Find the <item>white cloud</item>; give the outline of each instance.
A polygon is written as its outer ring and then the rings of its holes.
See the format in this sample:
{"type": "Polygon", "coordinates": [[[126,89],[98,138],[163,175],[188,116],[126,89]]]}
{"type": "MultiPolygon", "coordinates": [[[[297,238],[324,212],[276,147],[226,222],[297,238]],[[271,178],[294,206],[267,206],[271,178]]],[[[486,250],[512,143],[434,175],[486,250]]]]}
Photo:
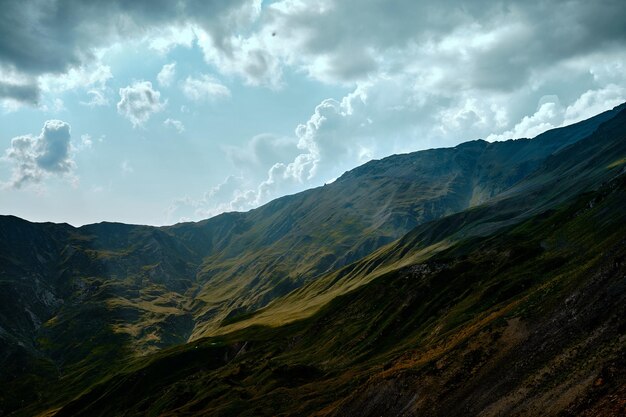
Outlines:
{"type": "Polygon", "coordinates": [[[246,210],[255,204],[256,194],[254,191],[246,189],[246,181],[243,176],[230,175],[222,182],[211,188],[205,195],[198,199],[194,199],[188,196],[175,200],[165,212],[169,222],[174,221],[187,221],[191,219],[204,218],[211,217],[226,212],[246,210]]]}
{"type": "Polygon", "coordinates": [[[91,98],[87,101],[80,101],[79,103],[86,106],[91,107],[107,106],[109,104],[109,100],[106,96],[103,90],[92,89],[87,91],[87,93],[91,98]]]}
{"type": "Polygon", "coordinates": [[[105,106],[109,104],[107,96],[110,90],[107,86],[107,82],[113,78],[111,67],[98,61],[92,64],[69,69],[66,73],[60,74],[46,74],[39,77],[42,92],[46,94],[58,95],[67,91],[78,90],[84,90],[89,98],[78,102],[89,107],[105,106]]]}
{"type": "Polygon", "coordinates": [[[63,111],[66,110],[63,100],[59,98],[55,98],[48,104],[42,104],[40,108],[41,108],[42,111],[52,113],[58,113],[63,111]]]}
{"type": "Polygon", "coordinates": [[[524,116],[512,129],[496,134],[489,135],[486,140],[504,140],[514,138],[532,138],[548,130],[572,124],[589,118],[595,115],[612,108],[626,101],[626,87],[619,86],[614,84],[610,84],[602,88],[584,91],[574,102],[564,107],[557,96],[545,96],[540,99],[537,109],[532,115],[524,116]]]}
{"type": "Polygon", "coordinates": [[[296,157],[300,152],[297,146],[298,138],[277,136],[270,134],[261,134],[255,136],[243,146],[224,146],[223,149],[230,160],[236,168],[248,175],[254,177],[265,176],[269,168],[274,165],[277,161],[289,161],[296,157]]]}
{"type": "Polygon", "coordinates": [[[91,149],[93,145],[93,138],[88,134],[85,134],[81,135],[81,141],[79,145],[78,144],[79,149],[91,149]]]}
{"type": "Polygon", "coordinates": [[[149,44],[150,48],[155,50],[164,55],[166,55],[173,47],[181,46],[191,48],[196,37],[193,26],[189,25],[185,25],[184,27],[181,27],[175,26],[168,27],[161,29],[157,29],[155,33],[151,33],[149,40],[149,44]]]}
{"type": "Polygon", "coordinates": [[[157,75],[157,80],[159,84],[164,87],[169,87],[174,80],[176,73],[176,62],[171,62],[173,63],[163,65],[162,69],[160,71],[157,75]]]}
{"type": "Polygon", "coordinates": [[[185,127],[183,123],[179,120],[167,118],[163,123],[165,126],[169,126],[174,128],[179,132],[177,133],[182,133],[185,131],[185,127]]]}
{"type": "Polygon", "coordinates": [[[74,183],[76,179],[72,174],[76,165],[71,154],[70,127],[68,123],[58,120],[47,120],[39,136],[28,135],[15,137],[11,141],[11,146],[6,150],[3,159],[13,164],[13,170],[11,179],[2,185],[15,188],[19,188],[30,183],[39,183],[45,178],[52,175],[64,176],[74,183]]]}
{"type": "Polygon", "coordinates": [[[565,125],[584,120],[594,115],[623,103],[626,101],[626,86],[613,84],[609,84],[604,87],[596,90],[589,90],[584,93],[572,104],[565,109],[564,120],[563,124],[565,125]]]}
{"type": "Polygon", "coordinates": [[[529,116],[524,116],[522,120],[517,123],[512,129],[499,134],[492,134],[486,139],[491,141],[496,140],[501,140],[523,138],[532,138],[548,130],[562,125],[564,118],[564,110],[560,103],[558,97],[543,97],[535,113],[529,116]]]}
{"type": "Polygon", "coordinates": [[[134,127],[141,126],[148,121],[152,114],[163,110],[167,102],[160,102],[160,92],[153,89],[150,81],[138,81],[131,85],[123,88],[119,89],[120,100],[117,104],[118,113],[127,118],[132,123],[134,127]]]}
{"type": "Polygon", "coordinates": [[[200,78],[187,77],[182,85],[182,90],[186,97],[195,101],[200,101],[213,100],[226,97],[230,97],[231,94],[229,89],[212,76],[205,74],[198,77],[200,78]]]}
{"type": "Polygon", "coordinates": [[[52,75],[48,74],[44,75],[39,78],[42,90],[46,92],[58,93],[81,88],[84,89],[92,88],[100,91],[104,90],[108,81],[113,78],[110,66],[97,62],[90,65],[84,65],[74,68],[70,68],[66,73],[52,75]]]}
{"type": "Polygon", "coordinates": [[[224,44],[216,45],[215,40],[210,33],[198,28],[196,32],[198,44],[202,50],[206,61],[216,66],[223,74],[236,75],[242,78],[248,85],[265,85],[273,87],[280,87],[282,83],[283,66],[284,62],[281,58],[279,53],[273,49],[268,39],[272,39],[271,35],[265,36],[258,34],[248,37],[233,34],[226,40],[227,48],[225,52],[224,44]]]}

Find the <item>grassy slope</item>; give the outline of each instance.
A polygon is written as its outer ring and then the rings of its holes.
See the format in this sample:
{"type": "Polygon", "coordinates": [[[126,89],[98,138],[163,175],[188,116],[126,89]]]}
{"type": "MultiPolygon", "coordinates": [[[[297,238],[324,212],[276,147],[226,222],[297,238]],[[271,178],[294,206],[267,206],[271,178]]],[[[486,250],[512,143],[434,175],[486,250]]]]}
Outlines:
{"type": "Polygon", "coordinates": [[[449,247],[456,242],[476,236],[488,235],[501,228],[547,210],[584,191],[593,189],[624,167],[619,163],[621,155],[626,155],[626,114],[622,113],[619,117],[608,122],[593,134],[548,158],[539,169],[514,186],[483,205],[418,226],[399,240],[336,272],[328,274],[276,301],[265,308],[215,330],[214,334],[224,333],[254,325],[278,325],[306,317],[337,296],[353,290],[384,274],[407,265],[418,263],[449,247]]]}
{"type": "Polygon", "coordinates": [[[464,240],[432,256],[429,261],[395,270],[333,300],[309,318],[276,328],[252,327],[219,337],[200,340],[140,361],[62,408],[56,415],[336,415],[538,415],[575,414],[610,415],[624,409],[626,374],[626,286],[626,212],[622,209],[626,198],[626,176],[622,174],[596,190],[492,235],[464,240]]]}

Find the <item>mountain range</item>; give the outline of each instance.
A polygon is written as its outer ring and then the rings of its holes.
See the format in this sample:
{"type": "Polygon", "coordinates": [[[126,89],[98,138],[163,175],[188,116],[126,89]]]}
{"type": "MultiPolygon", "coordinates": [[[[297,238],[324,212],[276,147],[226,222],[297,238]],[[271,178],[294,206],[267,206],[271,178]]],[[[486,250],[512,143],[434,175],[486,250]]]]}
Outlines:
{"type": "Polygon", "coordinates": [[[226,213],[199,222],[157,227],[102,222],[76,228],[68,224],[34,223],[12,216],[0,216],[0,415],[31,416],[315,415],[324,416],[618,415],[626,410],[626,108],[625,104],[581,122],[549,131],[534,138],[498,142],[470,141],[452,148],[432,149],[371,161],[318,188],[283,197],[251,211],[226,213]]]}

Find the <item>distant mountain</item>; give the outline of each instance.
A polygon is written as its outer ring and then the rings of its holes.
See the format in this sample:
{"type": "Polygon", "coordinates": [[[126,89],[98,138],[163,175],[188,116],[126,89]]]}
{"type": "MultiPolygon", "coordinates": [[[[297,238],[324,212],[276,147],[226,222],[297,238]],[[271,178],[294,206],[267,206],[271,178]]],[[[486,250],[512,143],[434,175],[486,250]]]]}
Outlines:
{"type": "Polygon", "coordinates": [[[332,184],[275,200],[248,213],[227,213],[204,221],[159,228],[107,223],[74,228],[68,225],[30,223],[12,216],[0,216],[0,413],[26,414],[66,404],[56,415],[116,415],[175,414],[258,415],[323,413],[330,415],[459,415],[519,413],[532,415],[556,397],[555,412],[589,409],[615,394],[626,374],[601,376],[604,389],[588,391],[588,382],[602,369],[623,369],[624,341],[606,342],[624,330],[623,255],[626,149],[626,111],[623,105],[581,123],[547,132],[535,138],[498,142],[472,141],[453,148],[422,151],[373,161],[346,173],[332,184]],[[561,375],[548,386],[523,384],[530,380],[543,381],[552,371],[561,375]],[[515,349],[540,353],[526,358],[515,356],[515,349]],[[516,366],[507,376],[501,375],[503,362],[516,366]],[[586,307],[584,303],[605,303],[610,310],[586,307]]]}

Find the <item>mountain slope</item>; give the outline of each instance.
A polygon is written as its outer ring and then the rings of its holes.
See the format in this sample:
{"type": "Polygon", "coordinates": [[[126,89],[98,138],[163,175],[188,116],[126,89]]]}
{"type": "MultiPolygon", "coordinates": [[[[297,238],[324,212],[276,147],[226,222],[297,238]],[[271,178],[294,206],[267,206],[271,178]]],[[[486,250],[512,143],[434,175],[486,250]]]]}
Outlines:
{"type": "Polygon", "coordinates": [[[223,333],[255,324],[272,325],[285,323],[295,319],[305,317],[334,298],[394,269],[424,260],[459,241],[473,237],[489,235],[499,229],[546,211],[583,192],[595,189],[604,182],[608,181],[625,167],[621,156],[626,155],[626,112],[622,113],[604,124],[594,133],[544,160],[540,166],[523,180],[482,205],[420,225],[397,241],[347,267],[320,278],[237,323],[222,328],[218,331],[223,333]]]}
{"type": "MultiPolygon", "coordinates": [[[[330,185],[277,200],[248,213],[228,213],[205,221],[160,228],[106,223],[75,228],[68,225],[34,224],[12,217],[0,217],[0,282],[4,296],[0,315],[0,393],[0,410],[16,410],[27,404],[62,404],[104,377],[145,366],[143,359],[134,358],[207,335],[228,334],[216,342],[220,347],[216,364],[218,382],[229,362],[255,332],[255,325],[293,324],[278,330],[262,330],[259,334],[298,339],[292,329],[306,329],[313,316],[331,322],[336,318],[322,315],[330,308],[341,317],[341,301],[365,288],[381,288],[376,285],[410,267],[456,251],[470,239],[484,239],[563,204],[623,172],[625,117],[623,106],[584,122],[548,132],[534,139],[492,143],[474,141],[449,149],[431,150],[374,161],[347,173],[330,185]],[[50,389],[50,380],[64,386],[50,389]]],[[[367,309],[365,299],[340,323],[354,323],[355,338],[368,337],[376,320],[387,321],[385,312],[367,309]]],[[[331,362],[348,338],[324,348],[324,339],[311,338],[306,346],[320,353],[320,360],[331,362]]],[[[298,378],[300,371],[317,375],[319,370],[297,367],[294,372],[287,363],[283,379],[298,378]]],[[[169,351],[150,356],[155,362],[173,360],[169,351]]],[[[174,384],[189,376],[184,373],[171,376],[174,384]]],[[[269,343],[267,355],[276,355],[274,342],[269,343]]],[[[250,383],[261,384],[263,377],[251,376],[250,383]]],[[[474,267],[478,272],[488,267],[479,262],[474,267]]],[[[455,290],[469,291],[462,281],[455,290]]],[[[394,307],[401,293],[389,298],[394,307]]],[[[348,358],[359,358],[355,351],[349,350],[348,358]]],[[[503,279],[494,272],[494,284],[503,279]]],[[[187,352],[187,346],[171,352],[187,352]]],[[[333,324],[328,331],[339,331],[333,324]]]]}
{"type": "MultiPolygon", "coordinates": [[[[603,165],[605,179],[595,190],[568,197],[556,207],[531,216],[488,235],[460,240],[422,262],[391,270],[356,289],[337,297],[309,318],[276,328],[252,326],[220,337],[200,340],[137,362],[60,409],[56,415],[257,415],[398,415],[459,416],[482,415],[620,415],[626,406],[626,239],[626,167],[619,157],[616,164],[603,165]]],[[[556,162],[567,166],[575,165],[571,153],[556,162]]],[[[613,138],[616,143],[626,142],[623,129],[621,135],[613,138]]],[[[578,154],[579,163],[587,156],[578,154]]],[[[604,155],[611,160],[618,155],[604,155]]]]}
{"type": "MultiPolygon", "coordinates": [[[[286,293],[319,276],[342,267],[397,239],[416,226],[479,204],[505,191],[531,173],[550,155],[587,136],[601,124],[615,116],[622,106],[581,123],[545,133],[532,140],[527,139],[492,143],[477,141],[462,144],[454,148],[429,150],[372,161],[345,174],[332,184],[274,201],[263,207],[244,214],[237,213],[237,230],[228,234],[227,245],[215,247],[204,261],[198,276],[198,282],[206,282],[196,295],[196,326],[193,337],[214,333],[222,321],[256,310],[275,298],[286,293]]],[[[179,225],[180,228],[212,226],[218,220],[210,219],[195,225],[179,225]]]]}

